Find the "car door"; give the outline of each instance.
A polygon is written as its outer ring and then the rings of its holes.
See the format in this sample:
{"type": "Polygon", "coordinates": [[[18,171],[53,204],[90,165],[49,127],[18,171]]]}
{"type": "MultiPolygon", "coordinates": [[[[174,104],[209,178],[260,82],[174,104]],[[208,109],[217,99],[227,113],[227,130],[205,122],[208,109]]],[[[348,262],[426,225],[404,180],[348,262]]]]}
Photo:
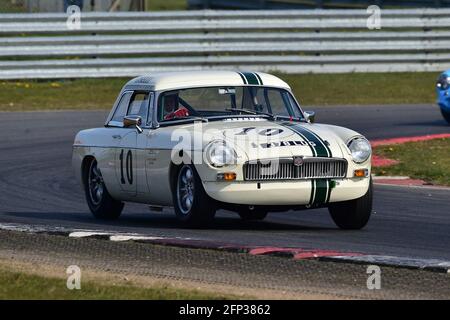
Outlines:
{"type": "Polygon", "coordinates": [[[136,201],[144,203],[149,203],[150,190],[147,181],[147,162],[151,157],[151,153],[147,147],[148,141],[151,137],[154,131],[155,130],[151,129],[152,123],[151,117],[152,113],[152,108],[154,100],[154,92],[149,92],[149,104],[148,102],[149,108],[146,117],[142,116],[143,122],[141,128],[143,129],[142,133],[137,134],[135,165],[136,163],[136,174],[137,194],[136,201]]]}
{"type": "MultiPolygon", "coordinates": [[[[145,160],[145,173],[147,180],[148,192],[146,196],[148,202],[154,205],[168,206],[172,205],[172,191],[170,185],[169,170],[171,162],[172,151],[171,144],[176,144],[172,140],[172,130],[167,127],[163,127],[155,126],[154,123],[149,126],[148,134],[145,137],[146,148],[142,158],[145,160]]],[[[156,93],[152,100],[150,114],[154,117],[150,117],[152,122],[157,118],[159,119],[159,115],[157,115],[159,102],[156,93]]]]}
{"type": "Polygon", "coordinates": [[[119,145],[116,151],[116,176],[118,180],[119,185],[124,197],[127,198],[135,196],[137,192],[136,175],[136,135],[137,137],[136,129],[132,128],[123,128],[122,133],[119,138],[119,145]]]}
{"type": "MultiPolygon", "coordinates": [[[[115,159],[116,175],[118,184],[120,185],[122,199],[131,200],[137,195],[139,182],[137,173],[140,165],[140,161],[138,161],[138,150],[137,143],[139,133],[135,127],[131,127],[125,128],[122,123],[122,127],[119,134],[116,135],[117,145],[115,159]]],[[[131,95],[129,101],[126,114],[128,116],[140,116],[145,121],[148,112],[149,102],[149,92],[135,91],[131,95]]]]}
{"type": "Polygon", "coordinates": [[[132,91],[123,91],[121,94],[110,118],[106,124],[104,132],[106,136],[105,138],[108,142],[104,151],[105,164],[102,173],[109,192],[115,199],[122,199],[123,191],[121,184],[117,177],[117,170],[118,166],[117,159],[117,152],[123,143],[122,141],[127,131],[123,126],[123,120],[127,112],[133,93],[132,91]]]}

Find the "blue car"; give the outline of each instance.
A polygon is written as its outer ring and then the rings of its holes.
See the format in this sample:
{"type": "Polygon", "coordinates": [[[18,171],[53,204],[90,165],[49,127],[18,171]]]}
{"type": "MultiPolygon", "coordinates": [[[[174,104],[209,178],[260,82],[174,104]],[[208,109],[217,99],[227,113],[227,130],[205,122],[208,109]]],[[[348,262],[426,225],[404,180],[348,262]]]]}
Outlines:
{"type": "Polygon", "coordinates": [[[438,98],[437,102],[441,110],[441,112],[446,121],[450,124],[450,70],[447,70],[440,75],[437,81],[436,85],[436,89],[438,98]]]}

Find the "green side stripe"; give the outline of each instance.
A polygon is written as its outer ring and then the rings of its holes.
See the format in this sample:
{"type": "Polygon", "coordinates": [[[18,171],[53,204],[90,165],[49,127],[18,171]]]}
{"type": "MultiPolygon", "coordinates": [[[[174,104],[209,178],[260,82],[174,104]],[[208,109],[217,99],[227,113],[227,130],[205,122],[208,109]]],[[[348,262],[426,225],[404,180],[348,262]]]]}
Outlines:
{"type": "Polygon", "coordinates": [[[242,72],[242,73],[245,77],[249,85],[250,84],[255,85],[259,85],[259,82],[257,78],[254,73],[248,72],[242,72]]]}

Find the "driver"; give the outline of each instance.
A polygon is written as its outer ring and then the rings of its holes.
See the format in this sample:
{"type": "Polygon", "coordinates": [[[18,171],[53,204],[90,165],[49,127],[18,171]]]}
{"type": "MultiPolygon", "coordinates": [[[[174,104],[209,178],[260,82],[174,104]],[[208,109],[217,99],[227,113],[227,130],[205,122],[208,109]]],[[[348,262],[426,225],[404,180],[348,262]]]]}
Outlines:
{"type": "Polygon", "coordinates": [[[163,105],[164,109],[164,120],[171,120],[169,119],[188,117],[189,113],[187,109],[183,106],[179,106],[179,99],[178,94],[171,94],[165,96],[163,105]]]}

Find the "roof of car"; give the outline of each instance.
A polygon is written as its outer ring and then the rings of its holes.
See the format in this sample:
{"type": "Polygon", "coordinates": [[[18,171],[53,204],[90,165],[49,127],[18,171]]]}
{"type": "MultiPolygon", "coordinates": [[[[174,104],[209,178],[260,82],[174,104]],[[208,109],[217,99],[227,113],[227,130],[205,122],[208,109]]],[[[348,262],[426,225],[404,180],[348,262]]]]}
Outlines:
{"type": "Polygon", "coordinates": [[[275,76],[269,74],[258,72],[230,71],[183,71],[181,72],[170,72],[158,73],[137,77],[131,80],[125,85],[124,89],[135,89],[139,87],[157,91],[161,91],[172,90],[191,87],[224,86],[260,85],[290,89],[287,83],[275,76]]]}

